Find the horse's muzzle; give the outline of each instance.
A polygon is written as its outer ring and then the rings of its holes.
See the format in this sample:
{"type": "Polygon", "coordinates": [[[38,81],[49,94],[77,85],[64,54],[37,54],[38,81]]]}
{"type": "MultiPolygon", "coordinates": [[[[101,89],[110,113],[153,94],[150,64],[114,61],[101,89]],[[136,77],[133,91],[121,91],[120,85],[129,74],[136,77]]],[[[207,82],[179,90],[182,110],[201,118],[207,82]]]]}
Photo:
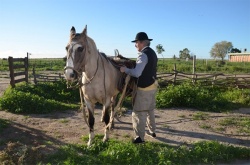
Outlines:
{"type": "Polygon", "coordinates": [[[75,71],[73,67],[65,67],[64,70],[64,74],[67,80],[72,80],[70,81],[76,80],[78,75],[76,71],[75,71]]]}
{"type": "Polygon", "coordinates": [[[75,79],[73,80],[77,79],[77,75],[78,76],[76,71],[74,69],[72,74],[71,72],[70,74],[70,78],[75,79]]]}

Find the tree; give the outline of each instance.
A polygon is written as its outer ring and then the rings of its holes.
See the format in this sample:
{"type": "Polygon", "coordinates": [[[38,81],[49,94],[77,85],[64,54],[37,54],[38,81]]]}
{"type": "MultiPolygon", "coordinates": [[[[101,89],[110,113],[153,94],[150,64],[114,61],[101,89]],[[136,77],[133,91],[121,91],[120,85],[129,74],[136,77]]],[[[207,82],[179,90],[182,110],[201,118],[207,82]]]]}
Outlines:
{"type": "Polygon", "coordinates": [[[242,53],[240,52],[242,51],[237,48],[232,48],[230,52],[231,53],[242,53]]]}
{"type": "Polygon", "coordinates": [[[179,58],[181,59],[182,58],[187,59],[185,58],[190,58],[190,50],[189,52],[188,48],[184,48],[183,50],[179,51],[179,58]]]}
{"type": "Polygon", "coordinates": [[[227,53],[229,53],[233,47],[232,43],[230,42],[224,41],[219,42],[215,43],[215,44],[212,48],[210,52],[210,56],[214,58],[221,58],[223,62],[225,57],[226,57],[227,53]]]}
{"type": "Polygon", "coordinates": [[[156,47],[156,49],[157,53],[162,55],[163,59],[164,58],[162,54],[162,52],[164,52],[165,51],[162,45],[160,44],[159,43],[156,47]]]}

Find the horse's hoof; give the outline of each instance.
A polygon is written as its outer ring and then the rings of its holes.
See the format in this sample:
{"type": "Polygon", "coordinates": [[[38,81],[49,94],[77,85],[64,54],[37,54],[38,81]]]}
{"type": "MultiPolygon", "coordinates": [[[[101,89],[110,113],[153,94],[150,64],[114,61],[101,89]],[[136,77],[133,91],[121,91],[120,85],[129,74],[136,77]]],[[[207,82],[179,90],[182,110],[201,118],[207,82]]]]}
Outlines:
{"type": "Polygon", "coordinates": [[[101,119],[101,122],[104,122],[104,117],[102,115],[101,119]]]}
{"type": "Polygon", "coordinates": [[[114,127],[114,123],[112,123],[110,129],[114,129],[115,125],[114,127]]]}
{"type": "Polygon", "coordinates": [[[114,125],[112,125],[108,127],[108,130],[113,130],[114,129],[114,125]]]}
{"type": "Polygon", "coordinates": [[[103,138],[103,142],[106,142],[110,139],[107,138],[103,138]]]}

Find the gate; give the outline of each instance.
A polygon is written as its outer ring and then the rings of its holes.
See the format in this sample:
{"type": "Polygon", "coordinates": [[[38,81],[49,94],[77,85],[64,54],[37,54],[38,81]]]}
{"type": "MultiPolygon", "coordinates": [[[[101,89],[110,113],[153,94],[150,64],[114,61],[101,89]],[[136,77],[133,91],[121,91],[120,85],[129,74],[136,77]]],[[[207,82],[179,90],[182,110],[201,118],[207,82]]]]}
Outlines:
{"type": "Polygon", "coordinates": [[[26,82],[28,83],[28,57],[22,58],[14,58],[10,56],[8,59],[9,64],[10,76],[10,85],[13,87],[15,87],[15,84],[21,82],[25,81],[26,82]],[[15,72],[15,70],[17,70],[20,72],[15,72]],[[21,78],[18,78],[18,76],[20,77],[21,75],[21,78]],[[23,61],[23,65],[22,63],[23,61]],[[23,77],[24,75],[24,79],[23,77]],[[20,63],[17,63],[18,62],[20,63]]]}

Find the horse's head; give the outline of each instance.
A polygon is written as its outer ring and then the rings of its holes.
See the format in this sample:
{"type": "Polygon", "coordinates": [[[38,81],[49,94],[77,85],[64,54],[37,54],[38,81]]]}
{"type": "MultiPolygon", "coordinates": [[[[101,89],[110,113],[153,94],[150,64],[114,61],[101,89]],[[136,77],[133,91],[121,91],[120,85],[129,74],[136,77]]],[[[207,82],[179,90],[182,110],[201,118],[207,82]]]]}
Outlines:
{"type": "Polygon", "coordinates": [[[84,62],[88,47],[87,49],[87,25],[82,32],[83,33],[76,33],[75,28],[73,27],[71,28],[70,33],[70,38],[69,42],[66,47],[67,55],[66,65],[64,69],[64,72],[66,80],[72,82],[79,78],[79,77],[82,73],[84,70],[84,62]]]}

